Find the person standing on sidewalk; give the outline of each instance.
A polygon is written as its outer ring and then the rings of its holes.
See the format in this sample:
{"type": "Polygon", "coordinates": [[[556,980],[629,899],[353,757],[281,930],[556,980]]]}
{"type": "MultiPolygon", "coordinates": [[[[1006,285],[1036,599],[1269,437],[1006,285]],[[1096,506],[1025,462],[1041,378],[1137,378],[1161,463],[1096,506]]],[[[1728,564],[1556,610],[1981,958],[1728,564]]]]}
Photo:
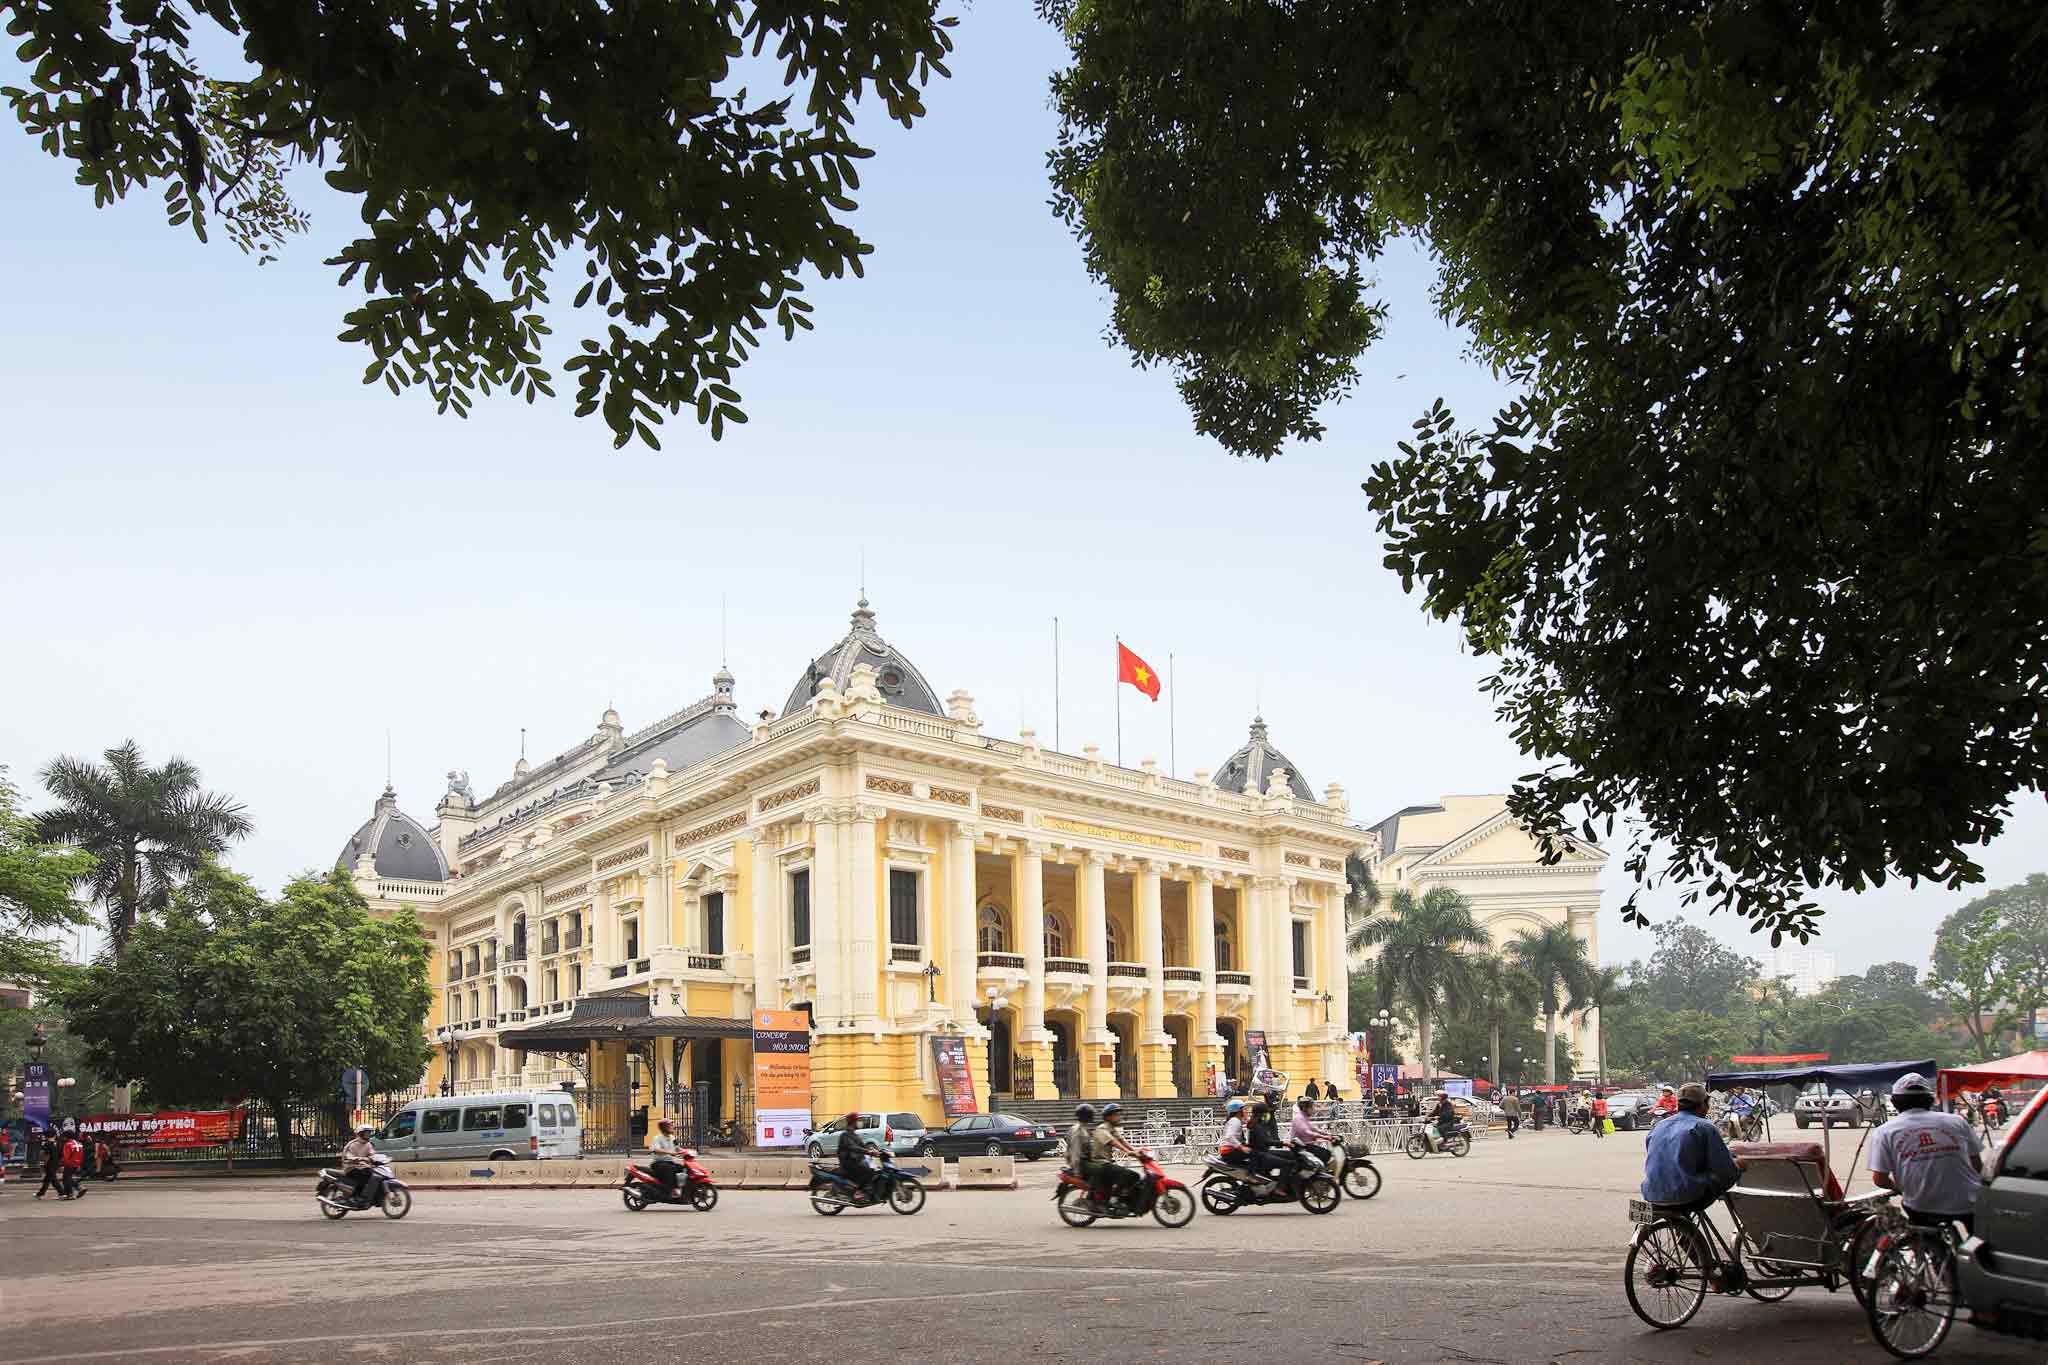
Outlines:
{"type": "Polygon", "coordinates": [[[84,1160],[84,1146],[76,1131],[67,1131],[61,1151],[62,1178],[61,1193],[63,1198],[78,1198],[84,1193],[81,1176],[84,1160]]]}
{"type": "Polygon", "coordinates": [[[1501,1100],[1501,1109],[1506,1120],[1507,1135],[1511,1141],[1516,1135],[1520,1122],[1521,1108],[1519,1099],[1513,1091],[1508,1091],[1501,1100]]]}
{"type": "Polygon", "coordinates": [[[1593,1095],[1590,1106],[1593,1132],[1596,1137],[1605,1137],[1609,1113],[1609,1107],[1607,1099],[1597,1091],[1593,1095]]]}

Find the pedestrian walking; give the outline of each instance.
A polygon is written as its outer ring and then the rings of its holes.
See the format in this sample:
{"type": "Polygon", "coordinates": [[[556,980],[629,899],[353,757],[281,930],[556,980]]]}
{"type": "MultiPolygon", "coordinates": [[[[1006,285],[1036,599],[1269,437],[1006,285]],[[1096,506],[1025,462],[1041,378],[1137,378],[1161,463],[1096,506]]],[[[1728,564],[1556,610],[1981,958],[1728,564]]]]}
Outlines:
{"type": "Polygon", "coordinates": [[[55,1188],[61,1198],[64,1194],[61,1173],[61,1148],[52,1136],[45,1136],[41,1144],[42,1166],[42,1180],[35,1197],[39,1199],[50,1189],[55,1188]]]}
{"type": "Polygon", "coordinates": [[[1590,1104],[1593,1132],[1596,1137],[1605,1137],[1609,1114],[1608,1100],[1596,1092],[1590,1104]]]}
{"type": "Polygon", "coordinates": [[[80,1177],[84,1160],[84,1146],[75,1132],[67,1131],[61,1151],[62,1182],[60,1186],[60,1196],[64,1198],[76,1198],[84,1192],[80,1177]]]}
{"type": "Polygon", "coordinates": [[[1312,1078],[1305,1089],[1303,1097],[1311,1101],[1318,1101],[1322,1098],[1317,1081],[1312,1078]]]}
{"type": "Polygon", "coordinates": [[[1521,1115],[1520,1101],[1513,1091],[1508,1091],[1501,1100],[1501,1108],[1506,1121],[1508,1138],[1513,1141],[1519,1126],[1521,1115]]]}

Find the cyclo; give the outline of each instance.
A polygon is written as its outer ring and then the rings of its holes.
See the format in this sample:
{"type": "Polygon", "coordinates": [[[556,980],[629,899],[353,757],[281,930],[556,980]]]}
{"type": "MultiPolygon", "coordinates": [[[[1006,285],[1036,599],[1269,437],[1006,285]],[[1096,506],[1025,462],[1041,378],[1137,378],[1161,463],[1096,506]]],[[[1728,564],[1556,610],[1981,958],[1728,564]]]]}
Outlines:
{"type": "MultiPolygon", "coordinates": [[[[1738,1183],[1719,1199],[1687,1205],[1654,1205],[1639,1199],[1630,1200],[1630,1218],[1636,1225],[1624,1267],[1626,1296],[1635,1315],[1652,1327],[1665,1331],[1690,1322],[1710,1292],[1768,1303],[1781,1301],[1800,1287],[1847,1288],[1867,1307],[1869,1288],[1865,1275],[1880,1237],[1897,1222],[1886,1206],[1891,1190],[1848,1197],[1831,1170],[1831,1150],[1821,1142],[1762,1142],[1729,1145],[1744,1168],[1738,1183]],[[1708,1214],[1714,1201],[1724,1204],[1734,1231],[1732,1241],[1708,1214]]],[[[1847,1090],[1859,1085],[1886,1086],[1909,1071],[1932,1075],[1932,1060],[1709,1074],[1708,1089],[1824,1083],[1847,1090]]]]}

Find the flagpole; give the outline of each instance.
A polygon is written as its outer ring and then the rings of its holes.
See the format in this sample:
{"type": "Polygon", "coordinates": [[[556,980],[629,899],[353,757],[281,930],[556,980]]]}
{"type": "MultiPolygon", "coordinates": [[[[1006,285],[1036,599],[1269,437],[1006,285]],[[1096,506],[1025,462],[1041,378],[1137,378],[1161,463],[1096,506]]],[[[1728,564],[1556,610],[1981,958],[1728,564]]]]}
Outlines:
{"type": "Polygon", "coordinates": [[[1169,652],[1169,747],[1170,777],[1177,778],[1176,704],[1177,700],[1177,685],[1174,653],[1169,652]]]}
{"type": "Polygon", "coordinates": [[[1055,737],[1054,752],[1061,752],[1060,729],[1060,654],[1059,619],[1056,615],[1053,620],[1054,687],[1055,699],[1055,737]]]}
{"type": "Polygon", "coordinates": [[[1122,768],[1121,728],[1121,640],[1119,634],[1116,638],[1119,647],[1117,681],[1115,685],[1116,707],[1116,739],[1117,767],[1122,768]]]}

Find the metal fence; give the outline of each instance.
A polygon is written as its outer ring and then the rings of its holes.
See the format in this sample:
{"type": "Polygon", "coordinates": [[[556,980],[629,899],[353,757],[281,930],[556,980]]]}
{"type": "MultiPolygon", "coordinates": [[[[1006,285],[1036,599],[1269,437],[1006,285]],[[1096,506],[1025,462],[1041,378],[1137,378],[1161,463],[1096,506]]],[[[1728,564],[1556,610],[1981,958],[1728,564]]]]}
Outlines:
{"type": "MultiPolygon", "coordinates": [[[[1198,1164],[1215,1151],[1220,1141],[1223,1121],[1218,1109],[1199,1108],[1191,1110],[1185,1123],[1151,1117],[1126,1127],[1125,1136],[1134,1146],[1149,1147],[1164,1164],[1198,1164]]],[[[1335,1134],[1366,1153],[1380,1155],[1402,1153],[1409,1137],[1432,1127],[1428,1119],[1372,1118],[1368,1106],[1360,1102],[1319,1103],[1311,1113],[1318,1127],[1335,1134]]],[[[1470,1129],[1475,1140],[1487,1138],[1491,1130],[1483,1123],[1473,1123],[1470,1129]]]]}

